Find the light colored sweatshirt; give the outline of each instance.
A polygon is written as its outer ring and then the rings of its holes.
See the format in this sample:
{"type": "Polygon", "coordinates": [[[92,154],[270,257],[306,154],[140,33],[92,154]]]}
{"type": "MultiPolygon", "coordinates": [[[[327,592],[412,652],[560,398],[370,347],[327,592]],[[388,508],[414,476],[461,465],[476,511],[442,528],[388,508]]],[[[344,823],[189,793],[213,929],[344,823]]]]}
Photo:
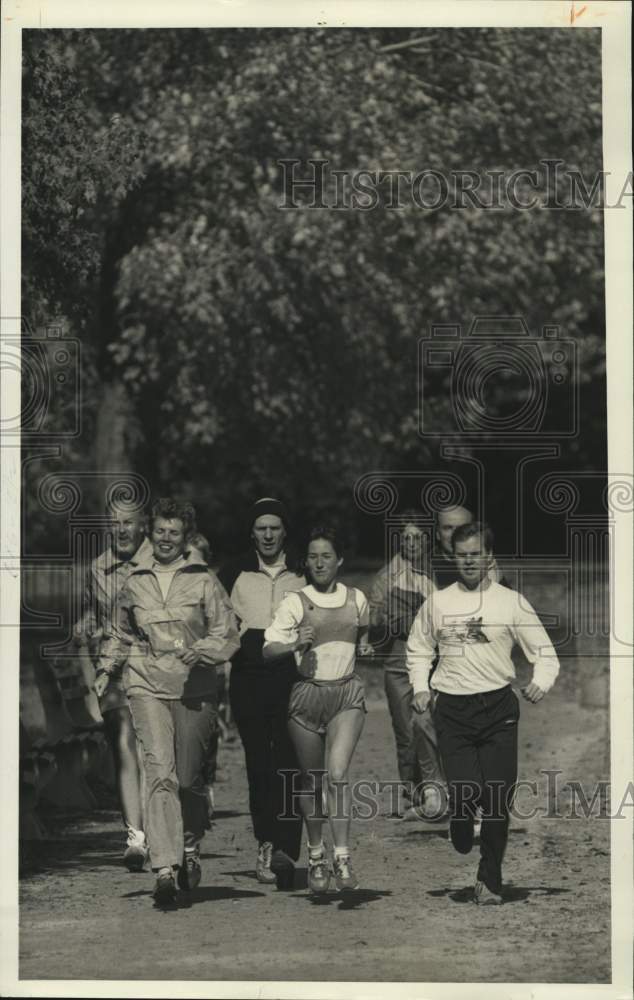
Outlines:
{"type": "Polygon", "coordinates": [[[437,652],[440,659],[432,680],[433,689],[446,693],[461,695],[479,693],[499,689],[515,680],[515,671],[511,656],[512,647],[518,643],[533,668],[533,680],[545,693],[552,687],[559,671],[559,663],[550,639],[534,609],[521,594],[497,583],[491,582],[484,589],[472,591],[459,582],[433,593],[424,604],[414,622],[407,644],[407,667],[415,694],[429,690],[429,673],[437,652]]]}

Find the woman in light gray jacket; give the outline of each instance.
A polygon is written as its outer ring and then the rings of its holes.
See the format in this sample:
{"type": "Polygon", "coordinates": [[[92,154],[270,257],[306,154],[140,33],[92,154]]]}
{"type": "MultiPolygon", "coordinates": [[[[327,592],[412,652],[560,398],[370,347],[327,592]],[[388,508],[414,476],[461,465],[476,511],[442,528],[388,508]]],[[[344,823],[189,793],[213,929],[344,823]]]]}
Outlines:
{"type": "Polygon", "coordinates": [[[236,622],[225,593],[189,540],[196,529],[194,507],[165,497],[155,504],[149,521],[153,553],[131,573],[120,595],[116,627],[102,649],[95,689],[100,696],[106,690],[111,676],[123,666],[123,685],[128,698],[136,733],[143,752],[148,789],[147,828],[152,869],[156,874],[155,900],[160,903],[171,903],[176,895],[175,871],[180,889],[193,889],[200,881],[199,845],[209,821],[202,769],[215,726],[216,666],[225,663],[240,646],[236,622]]]}

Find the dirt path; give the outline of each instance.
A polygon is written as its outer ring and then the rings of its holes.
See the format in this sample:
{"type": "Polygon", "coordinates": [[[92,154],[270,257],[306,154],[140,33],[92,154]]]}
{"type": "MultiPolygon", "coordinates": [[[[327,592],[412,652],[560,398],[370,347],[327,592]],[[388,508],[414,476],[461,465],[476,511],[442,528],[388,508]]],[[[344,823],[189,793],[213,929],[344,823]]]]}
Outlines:
{"type": "MultiPolygon", "coordinates": [[[[28,846],[21,886],[21,979],[74,979],[410,981],[610,982],[610,912],[609,823],[606,819],[543,818],[513,822],[505,868],[507,899],[504,907],[477,909],[470,898],[478,854],[466,858],[453,853],[445,834],[421,832],[417,823],[389,819],[387,796],[382,802],[382,816],[353,824],[354,859],[364,888],[345,901],[334,892],[323,901],[312,901],[305,889],[305,868],[298,872],[299,889],[289,894],[256,882],[242,753],[239,745],[221,750],[226,781],[217,785],[217,818],[203,845],[203,882],[176,911],[164,913],[153,909],[151,874],[130,875],[120,865],[122,832],[115,812],[101,812],[63,827],[57,839],[28,846]]],[[[595,779],[607,776],[606,712],[580,709],[562,688],[537,707],[522,706],[520,775],[530,781],[541,768],[561,768],[560,784],[577,779],[589,788],[595,779]]],[[[388,715],[382,699],[371,702],[352,777],[385,780],[395,777],[394,751],[388,715]]],[[[526,806],[545,803],[528,795],[518,800],[526,806]]]]}

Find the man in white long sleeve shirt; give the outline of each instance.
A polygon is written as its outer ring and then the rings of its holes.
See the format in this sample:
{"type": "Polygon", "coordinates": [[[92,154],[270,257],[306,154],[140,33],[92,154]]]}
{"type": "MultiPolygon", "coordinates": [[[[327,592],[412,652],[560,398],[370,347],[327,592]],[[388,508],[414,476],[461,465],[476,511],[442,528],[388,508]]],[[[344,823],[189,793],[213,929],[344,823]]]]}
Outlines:
{"type": "Polygon", "coordinates": [[[517,726],[520,704],[510,685],[516,677],[510,651],[518,643],[533,666],[533,680],[521,691],[526,699],[536,704],[553,685],[560,668],[553,646],[534,609],[522,595],[491,580],[487,574],[493,557],[491,532],[485,525],[475,522],[456,528],[452,541],[459,581],[435,593],[425,603],[415,621],[408,640],[407,665],[414,693],[413,710],[423,713],[430,710],[429,674],[436,654],[440,657],[433,676],[434,714],[441,755],[450,791],[451,841],[458,852],[467,854],[472,848],[475,811],[479,805],[483,814],[475,900],[481,904],[502,903],[502,862],[508,837],[509,811],[517,778],[517,726]]]}

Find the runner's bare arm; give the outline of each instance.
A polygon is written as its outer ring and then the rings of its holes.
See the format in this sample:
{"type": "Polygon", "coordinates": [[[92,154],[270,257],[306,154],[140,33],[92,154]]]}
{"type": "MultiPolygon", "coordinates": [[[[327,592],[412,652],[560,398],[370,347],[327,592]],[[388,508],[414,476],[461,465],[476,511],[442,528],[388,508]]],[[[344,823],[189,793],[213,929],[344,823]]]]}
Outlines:
{"type": "Polygon", "coordinates": [[[300,599],[294,594],[289,594],[281,603],[275,614],[272,623],[265,631],[262,655],[265,660],[274,660],[293,652],[303,652],[309,647],[315,637],[313,627],[302,623],[303,612],[300,599]]]}
{"type": "Polygon", "coordinates": [[[359,617],[359,625],[357,639],[357,655],[360,657],[371,657],[374,653],[374,648],[369,639],[370,611],[367,600],[363,592],[357,589],[355,595],[359,617]]]}

